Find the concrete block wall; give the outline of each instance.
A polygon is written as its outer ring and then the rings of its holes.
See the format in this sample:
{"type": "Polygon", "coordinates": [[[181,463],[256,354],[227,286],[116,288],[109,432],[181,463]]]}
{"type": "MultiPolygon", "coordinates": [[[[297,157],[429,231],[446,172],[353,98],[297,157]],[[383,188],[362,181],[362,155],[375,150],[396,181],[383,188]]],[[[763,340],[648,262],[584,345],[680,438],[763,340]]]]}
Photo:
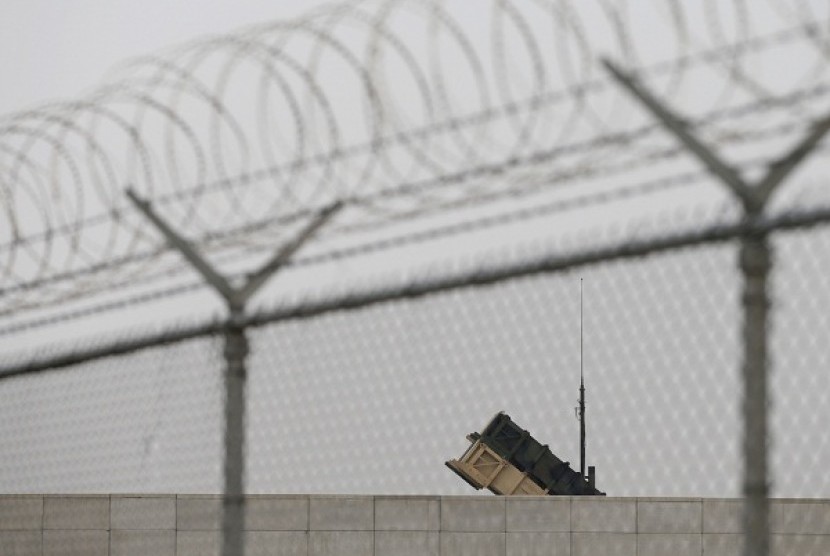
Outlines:
{"type": "MultiPolygon", "coordinates": [[[[450,497],[422,496],[403,497],[375,496],[261,496],[247,497],[246,536],[248,556],[658,556],[740,556],[740,501],[727,499],[498,497],[492,496],[450,497]]],[[[0,556],[218,556],[220,552],[221,498],[215,495],[0,495],[0,556]]],[[[773,554],[777,556],[826,556],[830,554],[830,500],[775,500],[772,505],[773,554]]]]}

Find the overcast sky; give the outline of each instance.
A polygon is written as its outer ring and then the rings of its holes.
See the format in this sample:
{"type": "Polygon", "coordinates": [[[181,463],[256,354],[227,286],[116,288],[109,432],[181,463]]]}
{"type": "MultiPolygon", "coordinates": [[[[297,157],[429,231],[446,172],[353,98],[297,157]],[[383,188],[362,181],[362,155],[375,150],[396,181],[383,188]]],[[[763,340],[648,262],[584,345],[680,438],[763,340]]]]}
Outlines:
{"type": "Polygon", "coordinates": [[[298,16],[320,5],[332,2],[324,0],[213,0],[209,2],[189,0],[4,0],[0,25],[0,74],[3,84],[0,88],[0,115],[19,111],[44,102],[75,97],[99,83],[105,72],[126,58],[143,55],[205,35],[229,32],[249,25],[298,16]]]}

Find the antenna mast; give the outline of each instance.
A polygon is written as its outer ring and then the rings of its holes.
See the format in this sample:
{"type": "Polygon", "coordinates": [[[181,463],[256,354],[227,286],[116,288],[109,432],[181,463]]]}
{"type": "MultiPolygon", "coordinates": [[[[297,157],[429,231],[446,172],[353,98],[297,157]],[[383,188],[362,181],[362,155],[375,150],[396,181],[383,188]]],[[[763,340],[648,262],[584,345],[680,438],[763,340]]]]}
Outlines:
{"type": "Polygon", "coordinates": [[[584,381],[583,358],[583,281],[580,277],[580,392],[578,413],[580,422],[580,471],[582,478],[586,477],[586,432],[585,409],[585,392],[584,381]]]}

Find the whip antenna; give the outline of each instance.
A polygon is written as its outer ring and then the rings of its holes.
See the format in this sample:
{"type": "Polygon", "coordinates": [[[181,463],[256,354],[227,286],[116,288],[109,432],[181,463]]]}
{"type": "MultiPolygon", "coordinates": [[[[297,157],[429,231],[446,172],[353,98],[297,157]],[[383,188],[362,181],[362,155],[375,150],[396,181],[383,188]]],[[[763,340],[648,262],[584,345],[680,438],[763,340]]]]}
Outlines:
{"type": "Polygon", "coordinates": [[[580,391],[577,412],[580,423],[580,473],[582,477],[586,477],[586,431],[585,408],[585,396],[583,352],[583,281],[580,277],[580,391]]]}

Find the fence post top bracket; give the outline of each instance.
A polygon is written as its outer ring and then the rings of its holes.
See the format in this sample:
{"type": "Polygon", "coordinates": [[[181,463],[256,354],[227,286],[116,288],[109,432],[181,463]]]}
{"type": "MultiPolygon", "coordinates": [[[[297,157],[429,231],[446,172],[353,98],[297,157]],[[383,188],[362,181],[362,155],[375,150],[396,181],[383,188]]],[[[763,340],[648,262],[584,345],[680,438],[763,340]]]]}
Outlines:
{"type": "Polygon", "coordinates": [[[773,193],[812,151],[830,130],[830,113],[813,125],[803,139],[785,155],[770,165],[767,173],[754,184],[746,182],[737,169],[725,161],[710,147],[697,138],[686,121],[671,110],[665,103],[660,101],[631,73],[619,67],[607,57],[603,57],[600,62],[622,86],[634,97],[670,132],[739,198],[748,217],[755,217],[761,214],[773,193]]]}
{"type": "Polygon", "coordinates": [[[246,303],[279,269],[283,267],[298,250],[345,205],[341,200],[326,207],[310,220],[294,239],[278,248],[272,257],[248,277],[241,286],[235,287],[204,258],[193,245],[177,232],[154,211],[150,202],[140,197],[129,185],[125,191],[131,201],[164,236],[168,244],[181,253],[184,257],[215,291],[225,300],[231,317],[244,314],[246,303]]]}

